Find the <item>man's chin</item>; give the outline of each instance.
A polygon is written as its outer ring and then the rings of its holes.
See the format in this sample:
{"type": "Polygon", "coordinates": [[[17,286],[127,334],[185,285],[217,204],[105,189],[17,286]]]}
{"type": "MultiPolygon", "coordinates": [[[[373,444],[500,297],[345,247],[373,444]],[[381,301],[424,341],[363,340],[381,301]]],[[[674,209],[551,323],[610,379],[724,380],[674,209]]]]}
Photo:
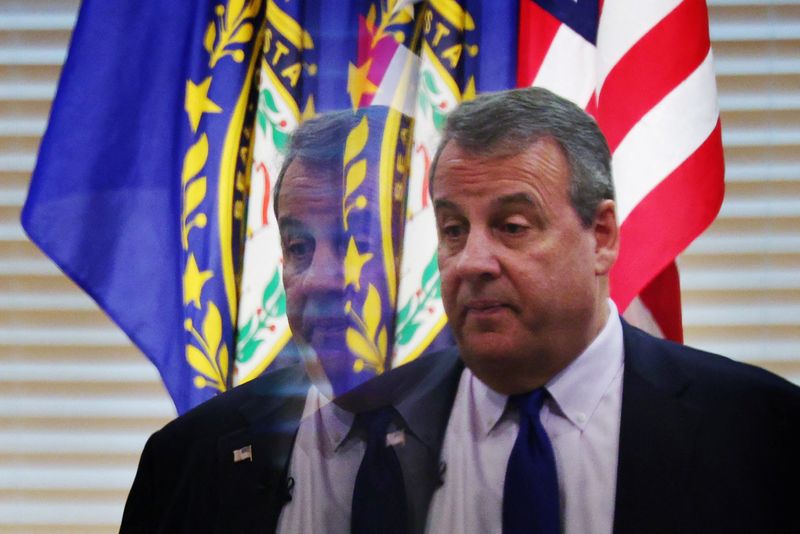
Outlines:
{"type": "Polygon", "coordinates": [[[528,374],[533,354],[509,342],[509,336],[497,333],[467,336],[459,344],[461,357],[465,364],[479,380],[497,392],[505,394],[517,393],[521,386],[518,382],[523,376],[528,374]]]}
{"type": "Polygon", "coordinates": [[[494,391],[503,394],[508,395],[530,391],[543,384],[533,383],[524,362],[514,361],[506,357],[500,357],[495,353],[490,354],[475,354],[463,356],[464,363],[471,371],[475,377],[494,391]]]}
{"type": "Polygon", "coordinates": [[[327,344],[323,345],[316,345],[314,349],[318,363],[331,387],[333,394],[338,396],[344,393],[362,381],[353,370],[353,355],[341,344],[327,344]]]}
{"type": "Polygon", "coordinates": [[[477,358],[490,360],[507,358],[510,350],[514,348],[510,342],[512,338],[511,333],[503,330],[481,330],[471,329],[456,336],[458,344],[461,350],[462,354],[470,354],[477,358]]]}

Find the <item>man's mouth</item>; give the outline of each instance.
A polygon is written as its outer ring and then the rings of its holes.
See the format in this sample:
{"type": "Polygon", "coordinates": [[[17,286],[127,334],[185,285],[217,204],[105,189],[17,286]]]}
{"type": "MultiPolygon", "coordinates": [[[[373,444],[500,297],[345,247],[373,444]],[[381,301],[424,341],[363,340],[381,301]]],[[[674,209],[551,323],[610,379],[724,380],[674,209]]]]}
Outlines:
{"type": "Polygon", "coordinates": [[[347,319],[342,312],[341,314],[339,314],[323,317],[319,316],[307,321],[308,327],[312,329],[344,329],[349,324],[347,319]]]}
{"type": "Polygon", "coordinates": [[[344,334],[349,324],[348,320],[342,315],[326,317],[317,317],[305,322],[304,331],[308,337],[308,341],[313,343],[315,340],[320,341],[326,339],[344,338],[344,334]]]}
{"type": "Polygon", "coordinates": [[[509,306],[504,302],[494,299],[475,299],[468,302],[465,307],[465,313],[469,315],[480,317],[487,317],[503,311],[509,309],[509,306]]]}

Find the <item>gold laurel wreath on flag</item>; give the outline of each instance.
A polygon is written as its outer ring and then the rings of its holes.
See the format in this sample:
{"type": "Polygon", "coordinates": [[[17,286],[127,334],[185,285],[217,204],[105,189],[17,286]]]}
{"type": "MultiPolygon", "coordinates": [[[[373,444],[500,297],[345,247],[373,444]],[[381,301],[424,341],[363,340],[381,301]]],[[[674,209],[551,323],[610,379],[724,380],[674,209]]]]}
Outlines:
{"type": "MultiPolygon", "coordinates": [[[[191,79],[187,80],[186,102],[185,106],[191,128],[200,137],[188,149],[184,158],[182,173],[182,228],[181,237],[183,249],[188,255],[183,278],[184,304],[187,308],[187,314],[192,313],[190,304],[199,312],[205,311],[199,331],[191,317],[185,318],[184,327],[194,341],[185,345],[186,360],[197,373],[193,382],[198,389],[209,387],[221,391],[227,390],[230,356],[227,344],[223,342],[223,330],[222,317],[218,307],[212,299],[207,299],[201,304],[202,288],[217,275],[212,270],[199,270],[195,256],[190,250],[189,234],[193,230],[201,230],[207,228],[208,216],[202,210],[202,205],[207,197],[207,176],[200,176],[208,160],[209,146],[207,133],[198,130],[202,115],[206,113],[219,113],[224,110],[208,97],[213,82],[213,72],[223,58],[228,57],[237,64],[244,61],[245,53],[239,46],[250,42],[254,34],[253,20],[261,10],[262,0],[231,0],[225,5],[217,5],[215,9],[215,20],[210,21],[203,39],[203,47],[209,55],[208,66],[212,74],[196,85],[191,79]]],[[[237,175],[234,186],[241,192],[245,189],[244,178],[237,175]]],[[[243,206],[234,206],[234,215],[242,218],[243,206]]]]}

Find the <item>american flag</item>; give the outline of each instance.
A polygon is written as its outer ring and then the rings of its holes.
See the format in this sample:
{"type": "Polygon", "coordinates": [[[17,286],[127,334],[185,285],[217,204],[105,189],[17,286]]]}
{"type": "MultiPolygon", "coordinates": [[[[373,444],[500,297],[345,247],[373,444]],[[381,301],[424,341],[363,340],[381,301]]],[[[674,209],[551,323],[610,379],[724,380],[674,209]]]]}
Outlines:
{"type": "Polygon", "coordinates": [[[716,218],[724,193],[724,168],[720,124],[706,3],[698,0],[525,0],[520,3],[518,84],[543,86],[581,105],[598,120],[611,148],[621,234],[621,253],[611,275],[611,295],[619,307],[636,322],[652,321],[664,337],[682,341],[679,281],[675,258],[716,218]]]}

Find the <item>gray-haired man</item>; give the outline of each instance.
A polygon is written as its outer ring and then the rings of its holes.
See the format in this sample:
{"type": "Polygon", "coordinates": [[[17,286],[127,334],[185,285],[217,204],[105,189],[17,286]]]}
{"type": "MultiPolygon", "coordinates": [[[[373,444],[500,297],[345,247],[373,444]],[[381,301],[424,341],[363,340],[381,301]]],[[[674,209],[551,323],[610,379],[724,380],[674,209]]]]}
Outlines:
{"type": "MultiPolygon", "coordinates": [[[[380,109],[355,112],[348,111],[325,114],[300,125],[293,137],[275,189],[275,210],[280,231],[284,263],[283,275],[289,324],[306,361],[261,376],[207,402],[166,425],[148,439],[126,506],[121,527],[121,533],[190,532],[250,533],[319,531],[339,518],[347,528],[355,472],[309,461],[309,456],[324,454],[322,442],[330,436],[316,425],[338,423],[337,416],[354,418],[343,411],[319,413],[319,409],[333,397],[327,373],[339,373],[344,357],[344,247],[341,233],[342,163],[347,136],[364,115],[380,117],[380,109]],[[324,371],[317,354],[327,359],[324,371]],[[301,418],[308,422],[298,434],[301,418]]],[[[354,463],[358,468],[362,443],[354,463]]]]}
{"type": "Polygon", "coordinates": [[[596,122],[579,108],[543,89],[530,88],[480,96],[451,113],[430,177],[439,238],[439,264],[444,305],[458,348],[424,358],[379,377],[367,385],[375,391],[396,390],[394,404],[409,432],[425,442],[430,454],[417,460],[417,472],[406,476],[412,529],[430,532],[510,532],[521,517],[523,529],[547,528],[572,534],[591,532],[800,532],[800,455],[800,390],[769,372],[649,336],[623,322],[610,298],[608,274],[617,256],[619,243],[609,151],[596,122]],[[520,465],[533,465],[538,478],[520,474],[520,465]],[[532,397],[538,402],[534,415],[522,408],[532,397]]]}

